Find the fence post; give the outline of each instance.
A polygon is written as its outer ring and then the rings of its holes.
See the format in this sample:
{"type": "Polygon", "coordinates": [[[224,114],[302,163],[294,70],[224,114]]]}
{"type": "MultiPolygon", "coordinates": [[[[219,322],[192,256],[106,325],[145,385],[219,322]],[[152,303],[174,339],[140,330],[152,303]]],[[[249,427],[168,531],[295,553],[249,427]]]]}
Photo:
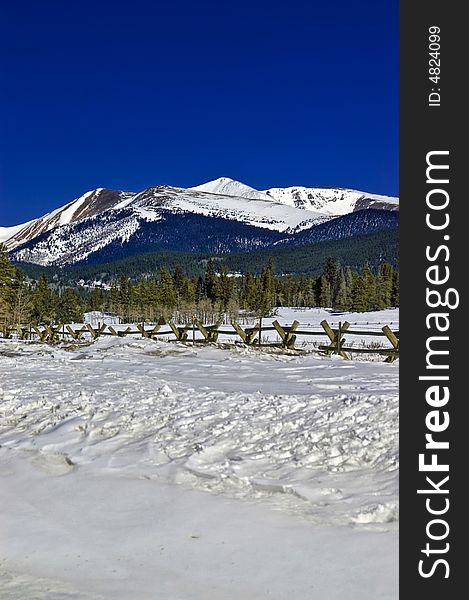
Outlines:
{"type": "Polygon", "coordinates": [[[178,341],[184,341],[186,340],[188,335],[187,331],[190,327],[190,323],[185,323],[187,324],[183,327],[178,327],[171,321],[170,320],[169,325],[178,341]]]}
{"type": "Polygon", "coordinates": [[[282,341],[281,340],[281,345],[285,347],[286,334],[285,330],[283,328],[278,321],[279,320],[276,320],[272,323],[279,335],[282,341]]]}
{"type": "Polygon", "coordinates": [[[255,327],[251,328],[247,328],[245,332],[246,336],[246,342],[248,345],[252,345],[258,332],[260,331],[258,323],[255,327]]]}
{"type": "Polygon", "coordinates": [[[342,339],[342,334],[347,331],[350,325],[350,323],[346,321],[342,324],[343,323],[339,322],[339,327],[337,331],[337,353],[345,359],[349,360],[350,358],[347,353],[342,350],[342,347],[345,342],[345,339],[342,339]]]}
{"type": "Polygon", "coordinates": [[[320,323],[324,330],[331,343],[328,347],[324,349],[325,352],[327,356],[331,355],[333,351],[333,347],[334,339],[335,338],[334,333],[326,319],[324,320],[320,323]]]}
{"type": "Polygon", "coordinates": [[[288,329],[288,331],[285,340],[285,346],[289,349],[294,349],[294,345],[296,340],[296,335],[292,334],[297,328],[299,325],[299,321],[295,320],[294,320],[292,324],[288,329]]]}
{"type": "Polygon", "coordinates": [[[195,323],[196,327],[197,327],[204,337],[204,341],[208,343],[209,342],[213,341],[212,335],[210,330],[206,329],[206,328],[201,322],[197,320],[195,323]]]}
{"type": "Polygon", "coordinates": [[[143,338],[148,338],[149,336],[148,332],[146,332],[144,327],[144,323],[140,324],[137,324],[137,328],[140,332],[143,338]]]}
{"type": "Polygon", "coordinates": [[[222,319],[218,319],[215,324],[208,329],[209,337],[209,341],[214,343],[217,342],[219,333],[218,332],[219,327],[222,323],[222,319]]]}
{"type": "Polygon", "coordinates": [[[190,323],[187,323],[183,326],[185,327],[179,327],[178,329],[180,333],[180,341],[187,341],[188,335],[188,331],[190,327],[190,323]]]}
{"type": "Polygon", "coordinates": [[[247,343],[247,336],[245,332],[242,328],[237,322],[233,320],[231,323],[233,327],[240,337],[243,342],[246,343],[247,343]]]}
{"type": "Polygon", "coordinates": [[[342,347],[344,340],[341,339],[342,333],[346,331],[349,328],[350,324],[349,322],[339,323],[339,330],[334,330],[332,329],[327,321],[325,319],[320,323],[326,333],[330,341],[330,345],[325,349],[327,356],[336,353],[346,359],[350,359],[346,352],[342,351],[342,347]]]}
{"type": "Polygon", "coordinates": [[[381,329],[391,343],[393,347],[394,352],[387,357],[384,362],[391,363],[398,359],[399,353],[399,338],[395,334],[389,327],[390,326],[386,325],[381,329]]]}

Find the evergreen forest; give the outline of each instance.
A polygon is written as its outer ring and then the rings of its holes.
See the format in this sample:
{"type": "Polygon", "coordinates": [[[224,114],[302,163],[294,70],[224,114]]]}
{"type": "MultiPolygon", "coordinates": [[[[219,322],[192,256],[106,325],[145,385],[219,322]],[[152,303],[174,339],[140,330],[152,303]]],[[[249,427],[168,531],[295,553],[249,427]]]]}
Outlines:
{"type": "Polygon", "coordinates": [[[269,315],[277,306],[321,307],[344,311],[362,312],[399,306],[399,271],[387,261],[372,269],[366,262],[360,269],[343,266],[336,257],[327,256],[318,275],[283,275],[276,272],[274,257],[267,258],[261,272],[233,273],[225,261],[211,258],[205,261],[205,271],[198,275],[186,273],[183,264],[177,263],[171,268],[163,264],[154,272],[135,278],[122,274],[112,280],[110,284],[86,286],[78,283],[68,285],[54,280],[49,281],[43,272],[35,279],[9,260],[6,246],[0,244],[0,323],[3,327],[29,323],[78,323],[83,321],[85,311],[101,311],[117,315],[125,322],[154,322],[160,319],[177,318],[183,323],[195,317],[207,323],[223,314],[229,319],[236,319],[241,313],[261,317],[269,315]]]}

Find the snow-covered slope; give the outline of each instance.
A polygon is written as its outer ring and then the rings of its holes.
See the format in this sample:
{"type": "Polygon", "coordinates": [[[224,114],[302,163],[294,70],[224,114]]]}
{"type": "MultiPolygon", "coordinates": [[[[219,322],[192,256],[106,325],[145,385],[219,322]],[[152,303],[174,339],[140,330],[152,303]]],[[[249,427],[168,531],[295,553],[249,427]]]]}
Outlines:
{"type": "Polygon", "coordinates": [[[263,199],[206,192],[201,190],[177,188],[166,186],[159,186],[144,190],[138,194],[127,204],[127,208],[140,209],[152,213],[162,210],[169,210],[174,213],[185,212],[233,220],[250,225],[280,231],[284,231],[288,229],[303,229],[308,228],[312,225],[327,220],[326,216],[318,212],[306,212],[298,208],[287,207],[283,204],[267,198],[263,199]]]}
{"type": "Polygon", "coordinates": [[[70,224],[105,211],[128,197],[132,197],[133,193],[102,189],[103,187],[87,192],[78,198],[69,203],[37,219],[31,221],[21,226],[8,229],[15,229],[13,234],[6,238],[7,246],[11,249],[58,227],[70,224]]]}
{"type": "Polygon", "coordinates": [[[284,188],[272,188],[260,191],[244,184],[226,177],[222,177],[190,189],[211,193],[277,202],[293,208],[322,213],[323,215],[334,216],[343,215],[352,212],[369,208],[374,208],[390,210],[399,210],[399,198],[374,194],[356,190],[337,188],[321,188],[297,186],[284,188]]]}
{"type": "Polygon", "coordinates": [[[34,222],[36,221],[34,220],[22,224],[14,226],[8,227],[0,227],[0,243],[3,243],[12,238],[20,231],[26,228],[34,222]]]}
{"type": "Polygon", "coordinates": [[[290,187],[288,188],[272,188],[265,191],[266,195],[276,201],[286,205],[307,210],[320,212],[326,215],[337,216],[360,210],[370,208],[374,208],[390,210],[398,210],[399,206],[399,198],[373,194],[355,190],[336,188],[322,188],[290,187]]]}

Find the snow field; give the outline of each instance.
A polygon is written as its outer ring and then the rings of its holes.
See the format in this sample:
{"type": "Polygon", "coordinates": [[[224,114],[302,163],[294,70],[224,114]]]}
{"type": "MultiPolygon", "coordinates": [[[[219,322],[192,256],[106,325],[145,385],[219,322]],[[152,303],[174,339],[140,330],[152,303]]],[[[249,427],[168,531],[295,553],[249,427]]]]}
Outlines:
{"type": "Polygon", "coordinates": [[[151,600],[162,598],[172,600],[284,600],[292,595],[299,600],[395,600],[397,596],[397,537],[394,532],[381,533],[345,528],[311,526],[296,518],[266,510],[261,507],[143,479],[103,476],[78,468],[65,477],[48,475],[19,453],[1,448],[0,455],[2,484],[0,488],[1,514],[0,584],[2,600],[151,600]]]}
{"type": "MultiPolygon", "coordinates": [[[[210,600],[284,598],[292,592],[299,599],[391,599],[397,597],[398,446],[398,363],[345,361],[340,358],[263,352],[245,347],[190,346],[132,337],[106,337],[74,350],[9,340],[0,340],[0,486],[2,550],[0,554],[0,582],[11,598],[156,598],[210,600]]],[[[314,326],[324,312],[280,309],[278,320],[296,319],[314,326]]],[[[398,320],[397,312],[361,314],[360,328],[398,320]]],[[[352,315],[338,315],[338,320],[352,320],[352,315]]]]}
{"type": "Polygon", "coordinates": [[[143,476],[233,496],[267,500],[276,507],[288,509],[321,523],[393,522],[397,515],[397,369],[394,365],[266,354],[244,348],[231,352],[214,348],[189,348],[178,344],[126,338],[102,338],[92,345],[73,352],[17,343],[8,344],[8,357],[1,362],[9,364],[10,374],[2,389],[1,433],[0,442],[4,446],[62,455],[78,466],[90,464],[105,471],[124,470],[139,478],[143,476]]]}

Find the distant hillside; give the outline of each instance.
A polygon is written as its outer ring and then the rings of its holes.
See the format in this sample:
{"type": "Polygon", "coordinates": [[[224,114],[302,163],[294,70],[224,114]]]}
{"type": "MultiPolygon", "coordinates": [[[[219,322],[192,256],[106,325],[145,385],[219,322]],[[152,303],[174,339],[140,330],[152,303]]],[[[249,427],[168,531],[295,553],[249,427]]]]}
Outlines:
{"type": "Polygon", "coordinates": [[[228,254],[218,254],[164,251],[143,253],[107,263],[60,268],[52,266],[44,267],[28,263],[17,263],[29,277],[36,279],[43,273],[51,280],[64,283],[75,282],[81,279],[110,281],[123,275],[136,278],[143,274],[151,274],[157,271],[164,265],[172,271],[178,263],[182,265],[187,276],[198,276],[205,272],[207,260],[211,257],[223,261],[231,272],[248,273],[259,273],[270,257],[275,259],[275,269],[278,274],[288,274],[317,276],[321,273],[325,259],[329,256],[335,257],[343,266],[349,266],[354,269],[361,269],[366,262],[374,269],[386,261],[397,268],[399,261],[399,233],[397,228],[365,235],[298,246],[279,247],[254,251],[228,254]]]}

